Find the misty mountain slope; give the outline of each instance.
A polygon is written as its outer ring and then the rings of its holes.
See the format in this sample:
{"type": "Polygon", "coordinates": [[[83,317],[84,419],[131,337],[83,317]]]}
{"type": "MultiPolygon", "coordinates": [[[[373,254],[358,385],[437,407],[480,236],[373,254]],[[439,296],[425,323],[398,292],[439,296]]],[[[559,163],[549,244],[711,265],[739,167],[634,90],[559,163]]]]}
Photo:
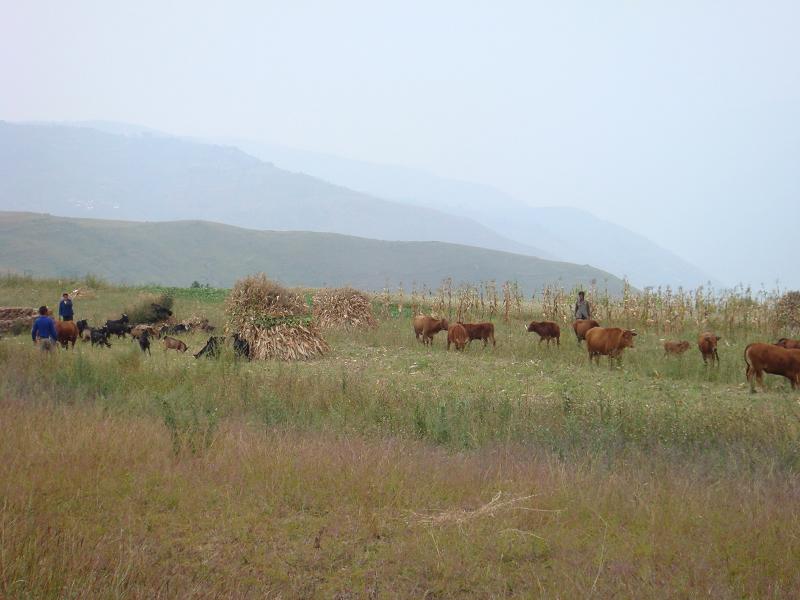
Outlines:
{"type": "Polygon", "coordinates": [[[548,252],[527,244],[509,240],[466,217],[449,215],[437,210],[379,199],[305,175],[285,171],[234,148],[200,143],[174,137],[151,135],[118,135],[83,127],[0,123],[0,209],[44,212],[67,216],[148,220],[199,219],[255,228],[331,232],[388,240],[443,241],[546,257],[548,252]]]}
{"type": "Polygon", "coordinates": [[[560,260],[592,264],[621,276],[627,276],[637,287],[668,285],[693,288],[711,281],[720,286],[715,278],[684,259],[659,246],[644,236],[579,209],[563,207],[535,207],[527,205],[491,186],[443,178],[421,170],[348,159],[248,140],[230,139],[226,142],[288,170],[306,173],[355,190],[385,198],[453,213],[479,221],[504,236],[519,242],[543,248],[560,260]]]}
{"type": "Polygon", "coordinates": [[[569,289],[574,285],[587,286],[594,280],[614,294],[621,293],[622,281],[608,273],[589,267],[473,247],[435,242],[388,242],[327,233],[258,231],[214,223],[193,221],[151,223],[65,218],[29,213],[0,212],[0,271],[28,272],[38,276],[78,276],[91,272],[118,283],[154,283],[185,286],[196,280],[227,287],[246,274],[262,272],[289,285],[320,286],[350,285],[367,290],[378,290],[388,283],[392,288],[403,283],[408,290],[412,283],[434,289],[448,276],[456,282],[518,281],[526,295],[539,290],[546,284],[559,283],[569,289]]]}

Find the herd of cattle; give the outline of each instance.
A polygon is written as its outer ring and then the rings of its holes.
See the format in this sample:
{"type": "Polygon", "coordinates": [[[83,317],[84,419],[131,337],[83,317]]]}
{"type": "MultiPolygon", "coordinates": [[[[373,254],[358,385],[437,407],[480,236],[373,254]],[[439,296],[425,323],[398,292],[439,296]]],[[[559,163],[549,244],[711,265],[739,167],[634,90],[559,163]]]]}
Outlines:
{"type": "MultiPolygon", "coordinates": [[[[107,320],[103,326],[91,327],[86,320],[73,321],[56,321],[56,329],[59,343],[66,349],[71,343],[72,348],[79,338],[84,342],[90,342],[92,346],[111,347],[110,337],[115,334],[118,339],[129,335],[137,342],[144,353],[151,354],[151,339],[160,339],[165,351],[187,352],[188,347],[185,342],[172,336],[190,332],[192,328],[184,323],[155,325],[145,324],[131,325],[128,315],[122,314],[121,319],[107,320]]],[[[205,356],[217,357],[225,344],[225,338],[221,336],[211,336],[201,350],[194,355],[196,359],[205,356]]],[[[231,338],[232,348],[237,356],[250,359],[249,343],[234,334],[231,338]]],[[[202,331],[213,331],[213,326],[203,325],[202,331]]]]}
{"type": "MultiPolygon", "coordinates": [[[[782,338],[774,344],[762,343],[751,343],[745,348],[746,378],[750,386],[751,391],[755,391],[755,381],[764,389],[763,373],[779,375],[788,379],[793,389],[800,386],[800,340],[782,338]]],[[[586,341],[589,361],[599,363],[601,356],[609,356],[609,362],[620,359],[625,348],[634,347],[635,330],[612,327],[601,327],[598,321],[589,319],[574,321],[572,325],[578,344],[586,341]]],[[[448,323],[447,319],[436,319],[430,316],[418,316],[413,318],[413,326],[416,339],[426,345],[432,344],[433,336],[442,331],[447,331],[447,351],[453,345],[456,350],[462,350],[474,340],[482,339],[484,348],[490,340],[496,346],[493,324],[489,322],[477,323],[448,323]]],[[[719,364],[718,343],[721,338],[712,332],[702,332],[696,341],[704,364],[719,364]]],[[[538,334],[540,345],[544,340],[549,345],[553,341],[559,346],[561,331],[559,325],[551,321],[532,321],[525,327],[526,331],[538,334]]],[[[668,341],[664,342],[665,355],[681,355],[691,347],[688,341],[668,341]]]]}

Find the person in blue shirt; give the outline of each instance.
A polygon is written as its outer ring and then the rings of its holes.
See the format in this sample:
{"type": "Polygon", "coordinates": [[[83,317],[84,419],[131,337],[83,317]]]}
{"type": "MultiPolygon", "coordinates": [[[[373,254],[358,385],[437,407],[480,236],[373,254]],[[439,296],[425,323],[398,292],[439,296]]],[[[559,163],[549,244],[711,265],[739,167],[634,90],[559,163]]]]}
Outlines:
{"type": "Polygon", "coordinates": [[[73,312],[73,306],[72,301],[69,297],[68,293],[64,292],[62,295],[62,299],[59,304],[59,315],[62,321],[72,321],[74,313],[73,312]]]}
{"type": "Polygon", "coordinates": [[[54,346],[58,337],[54,320],[48,314],[48,308],[42,305],[39,309],[39,315],[35,320],[32,327],[31,333],[34,344],[38,343],[41,351],[50,351],[54,346]]]}

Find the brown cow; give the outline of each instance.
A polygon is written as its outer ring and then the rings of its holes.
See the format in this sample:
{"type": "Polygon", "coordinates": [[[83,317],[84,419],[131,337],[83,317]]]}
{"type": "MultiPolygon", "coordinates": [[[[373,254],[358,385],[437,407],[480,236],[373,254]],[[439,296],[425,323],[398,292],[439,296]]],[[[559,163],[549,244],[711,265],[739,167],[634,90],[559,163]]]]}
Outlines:
{"type": "Polygon", "coordinates": [[[595,320],[589,319],[581,319],[573,322],[572,327],[575,333],[577,340],[579,344],[585,339],[586,334],[591,328],[600,326],[599,322],[595,320]]]}
{"type": "Polygon", "coordinates": [[[455,349],[459,351],[464,350],[465,346],[471,341],[467,330],[464,325],[460,323],[456,323],[448,329],[447,342],[447,350],[449,351],[451,343],[455,345],[455,349]]]}
{"type": "Polygon", "coordinates": [[[587,342],[588,353],[590,365],[594,357],[599,365],[600,355],[609,355],[609,365],[611,366],[613,359],[620,359],[623,350],[628,347],[634,347],[634,338],[637,334],[635,331],[618,328],[612,328],[594,327],[586,332],[585,338],[587,342]]]}
{"type": "Polygon", "coordinates": [[[698,347],[702,355],[704,364],[707,364],[709,358],[713,366],[715,360],[718,366],[719,363],[719,358],[717,350],[717,346],[718,342],[721,338],[713,333],[709,332],[703,332],[698,337],[698,347]]]}
{"type": "Polygon", "coordinates": [[[664,344],[665,355],[673,354],[678,355],[682,354],[688,350],[690,346],[688,341],[682,340],[684,341],[665,341],[664,344]]]}
{"type": "Polygon", "coordinates": [[[448,323],[446,319],[435,319],[429,316],[416,316],[413,320],[413,325],[416,339],[426,345],[431,344],[434,335],[443,330],[448,330],[448,323]]]}
{"type": "Polygon", "coordinates": [[[756,379],[764,391],[763,372],[785,376],[790,382],[793,389],[800,385],[800,349],[786,349],[772,344],[762,343],[752,343],[745,348],[744,357],[746,364],[746,378],[750,385],[751,392],[755,392],[755,381],[756,379]]]}
{"type": "Polygon", "coordinates": [[[534,332],[538,334],[540,338],[539,343],[546,340],[549,347],[551,341],[555,339],[557,345],[560,345],[560,327],[555,322],[547,321],[543,321],[539,322],[535,321],[531,321],[526,328],[526,332],[534,332]]]}
{"type": "Polygon", "coordinates": [[[164,336],[163,340],[165,348],[165,352],[169,349],[173,349],[177,351],[184,352],[187,350],[187,345],[182,341],[175,338],[168,336],[164,336]]]}
{"type": "Polygon", "coordinates": [[[781,338],[774,344],[777,346],[782,347],[786,349],[800,349],[800,340],[796,340],[785,338],[781,338]]]}
{"type": "Polygon", "coordinates": [[[463,326],[469,337],[469,342],[471,345],[471,341],[479,339],[483,341],[483,347],[485,348],[490,340],[495,348],[496,347],[496,343],[494,335],[494,325],[489,322],[484,322],[472,324],[470,323],[464,323],[459,321],[458,324],[463,326]]]}
{"type": "Polygon", "coordinates": [[[158,332],[156,330],[152,325],[143,324],[139,324],[132,328],[130,334],[135,339],[139,339],[142,334],[146,332],[149,337],[157,337],[158,332]]]}
{"type": "Polygon", "coordinates": [[[63,348],[67,348],[70,341],[73,349],[79,334],[77,325],[72,321],[56,321],[55,324],[58,340],[63,348]]]}

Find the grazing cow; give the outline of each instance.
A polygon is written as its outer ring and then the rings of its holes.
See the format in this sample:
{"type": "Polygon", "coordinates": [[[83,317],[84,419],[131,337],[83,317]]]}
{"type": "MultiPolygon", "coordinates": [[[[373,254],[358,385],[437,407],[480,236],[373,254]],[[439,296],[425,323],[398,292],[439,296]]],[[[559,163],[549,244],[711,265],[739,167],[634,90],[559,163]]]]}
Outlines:
{"type": "Polygon", "coordinates": [[[494,334],[494,325],[489,322],[484,322],[472,324],[470,323],[464,323],[459,321],[458,324],[462,326],[466,330],[469,337],[469,343],[474,340],[482,339],[484,349],[487,345],[490,340],[495,348],[496,346],[496,342],[494,334]]]}
{"type": "Polygon", "coordinates": [[[163,339],[165,349],[165,353],[169,349],[173,349],[177,351],[184,352],[187,350],[187,345],[183,341],[167,336],[166,335],[163,339]]]}
{"type": "Polygon", "coordinates": [[[585,337],[587,344],[590,365],[594,357],[599,365],[600,355],[609,355],[609,365],[611,366],[613,359],[621,359],[621,355],[623,350],[628,347],[634,347],[634,338],[637,334],[636,331],[618,328],[612,328],[594,327],[585,333],[585,337]]]}
{"type": "MultiPolygon", "coordinates": [[[[205,345],[198,353],[194,354],[195,359],[204,356],[218,358],[222,347],[225,342],[225,338],[221,336],[213,336],[208,339],[205,345]]],[[[232,337],[235,356],[250,359],[250,348],[248,342],[235,333],[232,337]]]]}
{"type": "Polygon", "coordinates": [[[573,322],[572,327],[575,333],[577,341],[579,345],[583,339],[584,340],[588,331],[592,328],[600,326],[599,322],[595,320],[589,319],[580,319],[573,322]]]}
{"type": "Polygon", "coordinates": [[[800,340],[796,340],[785,338],[780,338],[774,345],[787,349],[800,349],[800,340]]]}
{"type": "Polygon", "coordinates": [[[109,347],[111,347],[108,337],[109,333],[106,326],[99,328],[89,328],[90,335],[90,339],[92,346],[99,345],[109,347]]]}
{"type": "Polygon", "coordinates": [[[689,349],[690,345],[688,341],[682,340],[684,341],[665,341],[663,347],[664,347],[665,355],[673,354],[676,355],[681,355],[689,349]]]}
{"type": "Polygon", "coordinates": [[[151,355],[150,345],[149,334],[147,330],[145,330],[139,335],[138,340],[139,345],[143,353],[146,352],[151,355]]]}
{"type": "Polygon", "coordinates": [[[131,327],[128,325],[129,321],[127,314],[122,314],[121,318],[117,320],[107,320],[105,326],[108,330],[108,334],[114,334],[118,337],[125,337],[125,335],[131,331],[131,327]]]}
{"type": "Polygon", "coordinates": [[[560,327],[555,322],[547,321],[531,321],[526,328],[526,332],[534,332],[538,334],[540,338],[539,343],[546,340],[549,347],[551,341],[554,339],[559,346],[560,344],[560,327]]]}
{"type": "Polygon", "coordinates": [[[160,338],[166,335],[177,335],[186,333],[190,330],[184,323],[179,323],[174,325],[164,325],[159,329],[158,334],[160,338]]]}
{"type": "Polygon", "coordinates": [[[461,352],[471,340],[469,335],[464,325],[460,323],[457,323],[449,327],[447,338],[447,350],[449,351],[451,343],[455,345],[455,349],[461,352]]]}
{"type": "Polygon", "coordinates": [[[755,392],[755,379],[764,391],[763,372],[771,374],[780,375],[788,379],[793,389],[797,388],[800,383],[800,349],[786,349],[772,344],[762,343],[752,343],[745,348],[744,357],[746,364],[746,376],[751,392],[755,392]]]}
{"type": "Polygon", "coordinates": [[[58,340],[63,348],[67,348],[69,343],[71,343],[73,349],[79,333],[77,325],[71,321],[56,321],[55,324],[58,340]]]}
{"type": "Polygon", "coordinates": [[[703,332],[698,337],[698,347],[702,356],[704,364],[707,364],[710,359],[713,366],[715,362],[719,366],[719,358],[717,350],[717,345],[720,337],[711,332],[703,332]]]}
{"type": "Polygon", "coordinates": [[[448,330],[448,323],[446,319],[435,319],[429,316],[416,316],[413,320],[413,325],[416,339],[426,345],[432,344],[433,336],[443,330],[448,330]]]}

